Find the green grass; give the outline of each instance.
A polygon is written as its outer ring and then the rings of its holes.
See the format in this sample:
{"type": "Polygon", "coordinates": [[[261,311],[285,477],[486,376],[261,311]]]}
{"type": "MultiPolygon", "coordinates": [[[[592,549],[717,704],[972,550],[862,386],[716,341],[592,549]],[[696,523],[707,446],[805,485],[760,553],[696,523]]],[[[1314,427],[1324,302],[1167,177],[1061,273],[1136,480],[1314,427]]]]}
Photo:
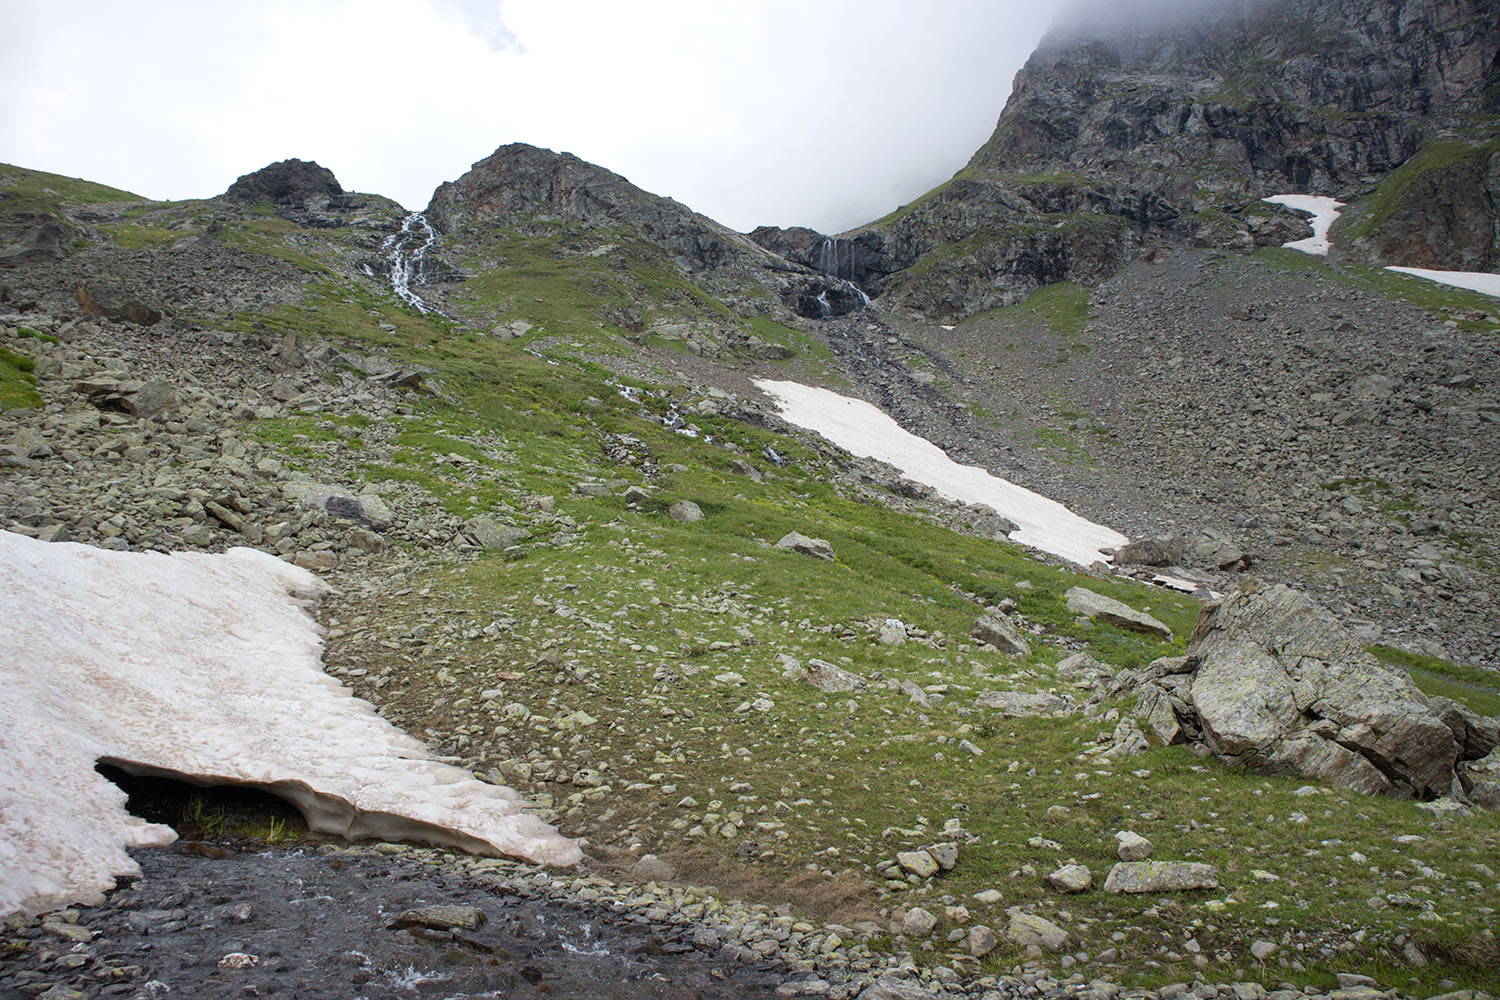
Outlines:
{"type": "Polygon", "coordinates": [[[1430,142],[1389,175],[1380,185],[1365,207],[1364,215],[1349,227],[1349,234],[1356,237],[1367,237],[1378,231],[1394,214],[1405,206],[1415,185],[1432,173],[1464,165],[1471,165],[1482,169],[1482,162],[1500,151],[1500,140],[1493,140],[1478,145],[1446,140],[1430,142]]]}
{"type": "Polygon", "coordinates": [[[0,216],[36,215],[60,218],[62,206],[107,202],[140,201],[139,195],[84,180],[0,163],[0,216]]]}
{"type": "Polygon", "coordinates": [[[41,407],[43,401],[36,389],[35,360],[0,346],[0,410],[24,408],[33,409],[41,407]]]}
{"type": "Polygon", "coordinates": [[[1432,696],[1440,695],[1461,703],[1483,716],[1500,716],[1500,674],[1477,667],[1461,665],[1435,657],[1383,645],[1371,645],[1368,650],[1382,663],[1406,670],[1423,693],[1432,696]]]}

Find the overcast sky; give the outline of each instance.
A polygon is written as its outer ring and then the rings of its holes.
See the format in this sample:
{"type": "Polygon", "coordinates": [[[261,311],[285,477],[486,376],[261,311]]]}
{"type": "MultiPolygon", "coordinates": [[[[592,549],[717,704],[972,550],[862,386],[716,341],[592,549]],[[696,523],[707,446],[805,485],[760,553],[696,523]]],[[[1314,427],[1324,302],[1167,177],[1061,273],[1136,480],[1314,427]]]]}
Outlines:
{"type": "Polygon", "coordinates": [[[951,176],[987,138],[1010,91],[1011,80],[1047,26],[1051,0],[452,0],[263,0],[227,3],[167,0],[0,0],[0,161],[82,177],[164,200],[220,194],[237,176],[288,156],[317,160],[350,189],[386,194],[410,208],[424,208],[433,190],[503,144],[518,141],[574,153],[742,231],[761,224],[808,225],[832,233],[875,219],[951,176]]]}

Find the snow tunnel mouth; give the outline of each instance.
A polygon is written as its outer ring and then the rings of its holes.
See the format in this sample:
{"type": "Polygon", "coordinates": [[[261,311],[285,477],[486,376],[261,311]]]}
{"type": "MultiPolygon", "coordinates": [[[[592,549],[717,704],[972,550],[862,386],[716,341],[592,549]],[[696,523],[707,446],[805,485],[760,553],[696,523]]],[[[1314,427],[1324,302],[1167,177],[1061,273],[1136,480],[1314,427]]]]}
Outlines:
{"type": "Polygon", "coordinates": [[[252,841],[270,844],[301,840],[309,836],[309,827],[301,812],[289,801],[262,788],[230,782],[216,782],[112,758],[99,758],[94,769],[127,794],[126,811],[149,822],[168,825],[187,841],[252,841]]]}

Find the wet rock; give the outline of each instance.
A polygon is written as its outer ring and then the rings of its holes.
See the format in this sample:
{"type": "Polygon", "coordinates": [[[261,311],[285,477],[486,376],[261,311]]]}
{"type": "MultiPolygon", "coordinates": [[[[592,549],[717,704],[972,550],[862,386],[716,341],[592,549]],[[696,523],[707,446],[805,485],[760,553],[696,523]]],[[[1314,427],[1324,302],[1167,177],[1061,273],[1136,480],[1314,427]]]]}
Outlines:
{"type": "Polygon", "coordinates": [[[422,927],[435,930],[453,930],[458,929],[475,930],[482,926],[487,920],[485,912],[477,907],[462,905],[434,905],[405,911],[393,922],[393,927],[422,927]]]}

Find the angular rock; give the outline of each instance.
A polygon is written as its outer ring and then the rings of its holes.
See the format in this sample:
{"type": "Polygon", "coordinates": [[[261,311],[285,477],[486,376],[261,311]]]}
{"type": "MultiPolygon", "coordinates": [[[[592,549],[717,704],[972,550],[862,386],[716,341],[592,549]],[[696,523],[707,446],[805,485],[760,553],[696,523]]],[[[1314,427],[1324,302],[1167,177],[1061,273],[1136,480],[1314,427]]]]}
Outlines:
{"type": "Polygon", "coordinates": [[[681,500],[673,503],[668,510],[669,517],[676,522],[684,524],[692,524],[702,520],[704,516],[700,506],[693,501],[681,500]]]}
{"type": "Polygon", "coordinates": [[[940,870],[937,860],[926,850],[897,853],[896,859],[901,868],[920,878],[930,878],[940,870]]]}
{"type": "Polygon", "coordinates": [[[1213,866],[1201,863],[1154,861],[1119,862],[1113,866],[1104,884],[1104,891],[1115,893],[1172,892],[1216,888],[1220,885],[1218,872],[1213,866]]]}
{"type": "Polygon", "coordinates": [[[936,925],[936,918],[928,911],[921,907],[912,907],[903,918],[901,925],[902,933],[915,937],[923,937],[929,935],[936,925]]]}
{"type": "Polygon", "coordinates": [[[980,694],[975,701],[976,707],[998,709],[1005,715],[1017,717],[1066,714],[1073,710],[1073,706],[1058,696],[1047,693],[1039,693],[1008,691],[988,691],[980,694]]]}
{"type": "Polygon", "coordinates": [[[1069,934],[1062,928],[1045,918],[1017,910],[1009,912],[1009,921],[1004,937],[1022,947],[1034,945],[1052,952],[1059,952],[1069,947],[1071,940],[1069,934]]]}
{"type": "Polygon", "coordinates": [[[1191,682],[1190,697],[1208,746],[1223,758],[1274,773],[1295,773],[1364,792],[1414,793],[1424,798],[1447,793],[1452,787],[1461,746],[1450,727],[1406,675],[1384,668],[1323,608],[1301,592],[1280,584],[1271,588],[1242,587],[1202,612],[1190,651],[1199,664],[1191,682]]]}
{"type": "Polygon", "coordinates": [[[1092,873],[1088,867],[1081,865],[1073,864],[1064,866],[1048,874],[1043,881],[1052,888],[1063,893],[1077,893],[1086,891],[1092,887],[1092,873]]]}
{"type": "Polygon", "coordinates": [[[1009,619],[1003,615],[985,615],[976,620],[971,629],[971,635],[977,640],[998,650],[1006,655],[1025,658],[1032,649],[1009,619]]]}
{"type": "Polygon", "coordinates": [[[463,534],[481,548],[487,551],[503,551],[531,537],[531,532],[526,528],[505,524],[487,516],[480,515],[469,519],[462,527],[463,534]]]}
{"type": "Polygon", "coordinates": [[[1139,689],[1134,712],[1137,718],[1145,722],[1151,731],[1163,745],[1171,745],[1183,741],[1184,735],[1170,698],[1162,687],[1154,682],[1148,682],[1139,689]]]}
{"type": "Polygon", "coordinates": [[[1115,834],[1117,842],[1117,855],[1121,861],[1131,862],[1147,860],[1151,854],[1155,846],[1147,839],[1132,831],[1120,831],[1115,834]]]}
{"type": "Polygon", "coordinates": [[[939,994],[912,981],[885,977],[877,980],[858,994],[857,1000],[939,1000],[939,994]]]}
{"type": "Polygon", "coordinates": [[[814,685],[826,693],[851,693],[865,690],[869,683],[863,678],[835,665],[819,659],[811,659],[805,668],[795,659],[789,657],[784,660],[783,675],[789,679],[798,680],[814,685]]]}
{"type": "Polygon", "coordinates": [[[1172,632],[1168,626],[1149,615],[1138,611],[1121,602],[1076,585],[1065,593],[1065,599],[1070,612],[1125,629],[1155,635],[1168,641],[1172,641],[1172,632]]]}
{"type": "Polygon", "coordinates": [[[1172,538],[1149,538],[1131,542],[1116,551],[1112,561],[1118,565],[1141,565],[1157,567],[1166,567],[1180,564],[1182,556],[1182,546],[1179,540],[1172,538]]]}
{"type": "Polygon", "coordinates": [[[829,561],[834,561],[835,555],[830,543],[826,539],[808,537],[796,531],[792,531],[783,536],[776,544],[776,548],[794,551],[829,561]]]}
{"type": "Polygon", "coordinates": [[[391,510],[380,496],[370,493],[354,496],[337,487],[306,480],[294,480],[281,485],[282,491],[287,498],[307,508],[320,509],[333,516],[358,522],[376,531],[382,531],[390,527],[393,517],[391,510]]]}
{"type": "Polygon", "coordinates": [[[931,846],[927,850],[938,863],[940,868],[945,871],[951,871],[956,867],[959,853],[958,844],[951,842],[945,842],[931,846]]]}
{"type": "Polygon", "coordinates": [[[998,938],[991,929],[984,925],[976,925],[970,928],[967,940],[967,948],[970,954],[976,957],[983,957],[993,950],[998,944],[998,938]]]}
{"type": "Polygon", "coordinates": [[[432,905],[418,909],[404,911],[394,922],[393,927],[422,927],[435,930],[478,929],[486,922],[486,913],[477,907],[461,905],[432,905]]]}

